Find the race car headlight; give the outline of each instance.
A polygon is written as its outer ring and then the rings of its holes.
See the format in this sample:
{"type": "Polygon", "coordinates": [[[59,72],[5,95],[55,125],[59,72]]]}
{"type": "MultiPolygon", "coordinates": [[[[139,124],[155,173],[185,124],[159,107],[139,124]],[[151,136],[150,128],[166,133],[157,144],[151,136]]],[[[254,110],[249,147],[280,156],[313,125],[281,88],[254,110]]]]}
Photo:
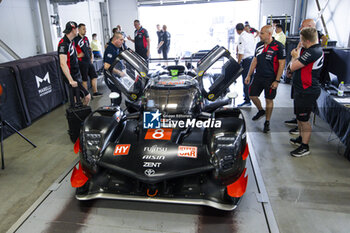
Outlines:
{"type": "Polygon", "coordinates": [[[91,157],[95,160],[96,160],[99,158],[99,154],[101,150],[102,135],[99,133],[90,133],[90,132],[85,134],[85,151],[88,158],[91,157]]]}

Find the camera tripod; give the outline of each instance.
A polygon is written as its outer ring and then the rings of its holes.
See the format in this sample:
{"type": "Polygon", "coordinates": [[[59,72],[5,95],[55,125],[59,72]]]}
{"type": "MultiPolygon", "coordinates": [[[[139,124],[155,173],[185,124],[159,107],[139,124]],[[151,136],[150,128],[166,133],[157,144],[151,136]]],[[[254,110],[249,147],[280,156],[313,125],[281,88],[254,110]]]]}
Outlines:
{"type": "Polygon", "coordinates": [[[36,145],[34,144],[28,139],[17,130],[9,123],[5,120],[2,120],[2,117],[0,113],[0,131],[1,149],[1,153],[2,169],[4,169],[5,168],[4,159],[3,142],[4,126],[8,126],[10,128],[16,133],[29,143],[35,148],[36,148],[36,145]]]}

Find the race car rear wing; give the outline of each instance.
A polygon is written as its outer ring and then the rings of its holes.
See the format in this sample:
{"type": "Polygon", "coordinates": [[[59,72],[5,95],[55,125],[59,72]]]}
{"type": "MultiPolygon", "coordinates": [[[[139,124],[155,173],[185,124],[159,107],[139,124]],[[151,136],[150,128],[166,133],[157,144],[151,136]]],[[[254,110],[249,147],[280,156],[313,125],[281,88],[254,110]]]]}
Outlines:
{"type": "Polygon", "coordinates": [[[222,95],[231,84],[239,77],[243,70],[243,68],[230,56],[230,52],[223,47],[215,46],[212,50],[207,53],[197,64],[197,73],[198,79],[202,93],[207,99],[212,101],[215,100],[222,95]],[[215,80],[209,88],[208,90],[205,89],[203,83],[203,76],[205,73],[215,62],[224,57],[228,59],[222,67],[221,76],[215,80]]]}
{"type": "Polygon", "coordinates": [[[138,99],[141,95],[147,80],[147,75],[149,70],[147,66],[147,62],[140,56],[136,53],[130,49],[127,49],[120,53],[110,67],[106,72],[108,80],[112,82],[129,100],[134,101],[138,99]],[[113,74],[113,70],[114,68],[119,70],[123,72],[125,76],[120,77],[113,74]]]}

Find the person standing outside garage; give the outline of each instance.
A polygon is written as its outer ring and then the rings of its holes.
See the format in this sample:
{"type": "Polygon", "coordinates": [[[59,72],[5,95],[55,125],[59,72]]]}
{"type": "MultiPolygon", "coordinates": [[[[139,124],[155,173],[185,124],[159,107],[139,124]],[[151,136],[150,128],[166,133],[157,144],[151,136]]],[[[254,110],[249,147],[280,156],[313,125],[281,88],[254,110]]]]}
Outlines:
{"type": "Polygon", "coordinates": [[[136,30],[135,29],[134,35],[134,39],[132,39],[129,35],[127,39],[135,43],[135,49],[136,53],[137,53],[147,61],[150,55],[150,41],[148,31],[141,26],[139,20],[134,20],[134,26],[136,30]]]}
{"type": "Polygon", "coordinates": [[[273,31],[273,27],[270,25],[265,25],[260,32],[260,42],[256,45],[255,56],[252,61],[248,74],[245,80],[245,84],[249,85],[254,70],[256,70],[253,81],[250,86],[250,97],[253,102],[259,111],[252,119],[255,121],[259,119],[266,114],[266,120],[264,124],[263,132],[266,133],[270,131],[270,120],[273,108],[273,100],[276,95],[277,89],[285,64],[286,53],[283,45],[272,37],[273,31]],[[266,108],[266,113],[263,109],[259,97],[263,89],[265,94],[266,108]]]}
{"type": "MultiPolygon", "coordinates": [[[[121,92],[113,83],[108,77],[106,73],[105,73],[110,67],[113,63],[118,55],[122,52],[122,46],[124,42],[124,38],[122,33],[118,32],[115,32],[104,53],[103,61],[104,63],[104,70],[105,82],[106,84],[112,92],[116,92],[119,93],[120,97],[117,102],[116,104],[120,105],[122,100],[121,96],[121,92]]],[[[122,71],[123,66],[121,62],[120,62],[114,67],[113,72],[117,77],[122,77],[126,75],[122,71]]]]}
{"type": "Polygon", "coordinates": [[[254,54],[255,42],[254,37],[251,33],[247,33],[244,29],[244,25],[242,23],[238,23],[236,26],[236,30],[239,36],[238,41],[237,49],[237,53],[238,63],[242,65],[243,70],[242,74],[243,86],[244,97],[244,101],[243,103],[238,105],[238,107],[249,106],[251,106],[251,104],[249,96],[249,84],[251,83],[245,84],[245,79],[247,76],[254,54]]]}
{"type": "Polygon", "coordinates": [[[161,58],[162,51],[161,48],[160,44],[162,40],[163,36],[164,33],[159,24],[156,25],[157,31],[158,42],[157,51],[159,55],[159,58],[161,58]]]}
{"type": "Polygon", "coordinates": [[[316,105],[316,101],[320,94],[321,89],[320,88],[319,79],[324,58],[322,49],[318,42],[317,30],[314,28],[308,27],[301,30],[300,35],[300,41],[304,49],[301,53],[299,49],[293,49],[291,53],[292,57],[290,68],[293,73],[294,103],[294,111],[300,132],[300,136],[295,139],[294,138],[290,139],[290,143],[294,145],[300,146],[289,154],[295,157],[301,157],[310,154],[309,148],[308,144],[311,136],[311,131],[312,129],[309,120],[311,112],[316,105]]]}
{"type": "Polygon", "coordinates": [[[98,92],[97,89],[97,74],[95,69],[92,63],[92,52],[90,46],[90,44],[88,38],[84,35],[86,35],[86,28],[85,24],[82,23],[78,25],[78,34],[74,39],[75,44],[78,56],[79,66],[82,77],[84,89],[88,90],[88,77],[90,77],[93,91],[93,95],[94,97],[98,97],[102,96],[102,93],[98,92]]]}
{"type": "Polygon", "coordinates": [[[92,34],[92,39],[91,46],[92,52],[94,56],[94,58],[99,59],[97,58],[102,58],[101,49],[101,42],[97,40],[97,34],[95,33],[92,34]]]}
{"type": "Polygon", "coordinates": [[[274,39],[280,42],[285,46],[286,40],[286,36],[283,31],[282,29],[282,25],[278,24],[276,26],[275,32],[276,32],[274,37],[276,38],[274,39]]]}
{"type": "MultiPolygon", "coordinates": [[[[167,26],[165,25],[163,25],[163,36],[161,41],[159,45],[159,46],[162,51],[163,57],[165,60],[169,59],[168,58],[168,53],[170,49],[170,45],[171,37],[170,33],[167,30],[167,26]]],[[[168,64],[166,60],[165,62],[166,67],[168,64]]]]}
{"type": "Polygon", "coordinates": [[[65,30],[62,32],[66,35],[59,41],[58,47],[58,51],[60,66],[62,74],[63,80],[68,84],[71,103],[73,106],[75,93],[80,92],[80,96],[83,96],[83,105],[88,105],[90,101],[91,97],[90,93],[84,88],[82,84],[82,80],[79,68],[78,59],[74,41],[73,40],[77,35],[78,29],[77,25],[74,21],[69,21],[66,25],[65,30]]]}

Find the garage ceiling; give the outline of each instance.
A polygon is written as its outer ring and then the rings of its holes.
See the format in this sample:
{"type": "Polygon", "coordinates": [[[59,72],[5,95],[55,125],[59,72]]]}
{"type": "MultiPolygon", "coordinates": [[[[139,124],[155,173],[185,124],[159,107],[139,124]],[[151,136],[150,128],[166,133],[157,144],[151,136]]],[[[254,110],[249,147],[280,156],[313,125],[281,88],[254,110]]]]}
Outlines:
{"type": "Polygon", "coordinates": [[[151,6],[170,5],[180,5],[198,3],[204,3],[221,2],[240,1],[248,1],[246,0],[137,0],[138,6],[151,6]]]}

